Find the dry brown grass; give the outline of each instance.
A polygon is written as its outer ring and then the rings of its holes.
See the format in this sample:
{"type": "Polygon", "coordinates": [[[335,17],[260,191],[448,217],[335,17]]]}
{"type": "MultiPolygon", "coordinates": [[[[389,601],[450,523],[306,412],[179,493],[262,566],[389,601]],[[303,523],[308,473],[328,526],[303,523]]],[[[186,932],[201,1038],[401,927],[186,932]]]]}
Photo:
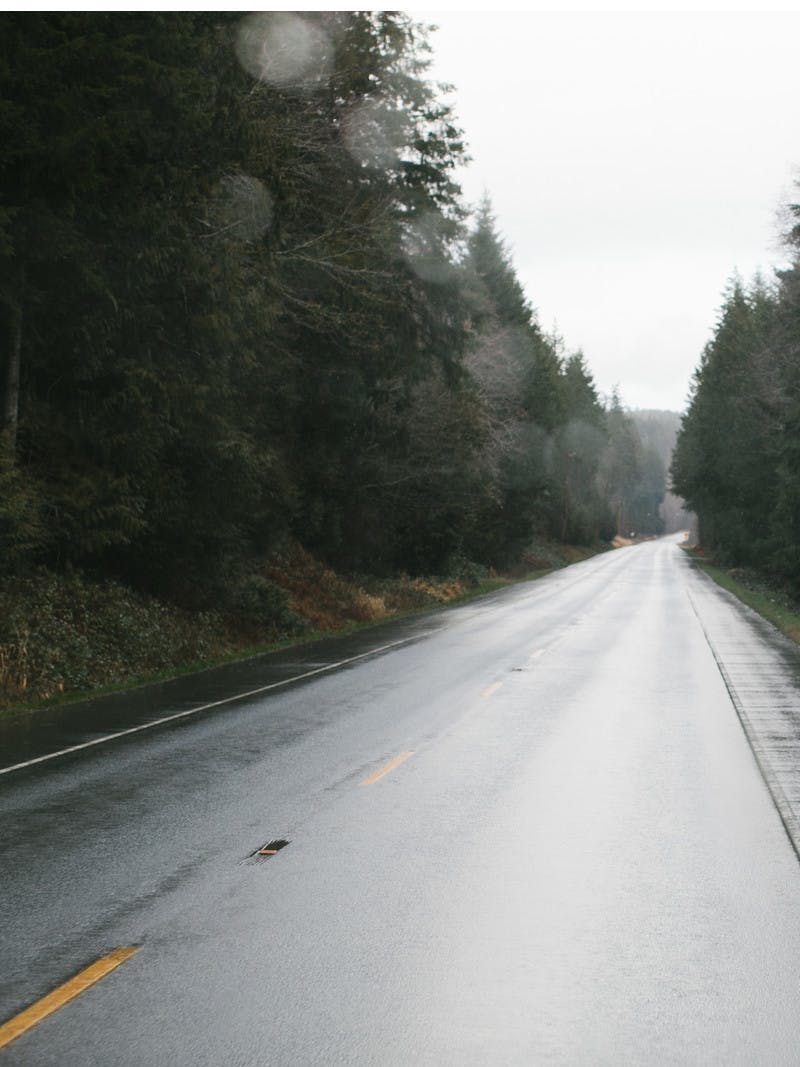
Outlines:
{"type": "Polygon", "coordinates": [[[272,560],[266,572],[268,578],[288,592],[290,609],[306,621],[311,629],[318,631],[337,630],[349,624],[377,621],[397,613],[449,602],[463,595],[466,590],[458,580],[427,577],[411,578],[405,575],[382,580],[364,576],[347,576],[338,574],[314,557],[299,544],[293,542],[272,560]]]}

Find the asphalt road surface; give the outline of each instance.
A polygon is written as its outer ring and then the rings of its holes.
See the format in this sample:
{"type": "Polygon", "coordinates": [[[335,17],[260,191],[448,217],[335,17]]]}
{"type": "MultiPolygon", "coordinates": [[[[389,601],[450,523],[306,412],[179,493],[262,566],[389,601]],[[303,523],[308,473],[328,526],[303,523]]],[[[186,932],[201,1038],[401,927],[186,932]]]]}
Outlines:
{"type": "Polygon", "coordinates": [[[0,1050],[6,1064],[116,1067],[229,1065],[744,1064],[777,1066],[800,1063],[800,867],[795,849],[800,735],[796,652],[698,572],[672,538],[613,552],[457,608],[41,718],[26,732],[6,730],[0,790],[3,950],[0,968],[0,1021],[11,1018],[120,946],[139,949],[111,972],[0,1050]],[[262,845],[284,840],[274,855],[257,855],[262,845]]]}

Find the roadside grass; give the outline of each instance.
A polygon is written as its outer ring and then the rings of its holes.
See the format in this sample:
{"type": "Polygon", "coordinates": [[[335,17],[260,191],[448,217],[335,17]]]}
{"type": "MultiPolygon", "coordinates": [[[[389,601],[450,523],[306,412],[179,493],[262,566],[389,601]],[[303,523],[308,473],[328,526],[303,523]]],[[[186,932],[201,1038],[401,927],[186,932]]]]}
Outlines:
{"type": "Polygon", "coordinates": [[[0,629],[0,718],[8,718],[161,682],[330,637],[343,636],[398,619],[446,609],[519,583],[538,580],[555,570],[590,557],[606,548],[545,545],[525,556],[514,573],[469,572],[466,577],[342,576],[293,545],[291,558],[274,561],[265,573],[285,594],[291,617],[298,621],[294,632],[278,632],[266,625],[260,633],[216,614],[183,612],[140,596],[111,582],[101,587],[74,577],[63,585],[50,573],[26,589],[15,599],[3,590],[10,611],[0,629]],[[8,626],[16,613],[17,627],[8,626]]]}
{"type": "Polygon", "coordinates": [[[751,569],[739,568],[723,568],[691,549],[686,549],[696,565],[717,583],[774,625],[795,643],[800,644],[800,604],[781,589],[773,585],[761,575],[751,569]]]}

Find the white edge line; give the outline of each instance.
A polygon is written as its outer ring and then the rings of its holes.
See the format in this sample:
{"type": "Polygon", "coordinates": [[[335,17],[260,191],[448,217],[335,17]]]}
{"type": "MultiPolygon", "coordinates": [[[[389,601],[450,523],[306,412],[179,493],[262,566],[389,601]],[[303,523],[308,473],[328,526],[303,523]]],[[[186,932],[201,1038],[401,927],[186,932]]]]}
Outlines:
{"type": "Polygon", "coordinates": [[[210,709],[250,697],[323,673],[333,670],[367,657],[413,641],[423,634],[407,638],[381,646],[355,656],[308,671],[261,687],[176,713],[133,727],[98,738],[0,769],[0,775],[9,773],[65,755],[105,743],[120,737],[144,731],[166,723],[188,717],[210,709]]]}

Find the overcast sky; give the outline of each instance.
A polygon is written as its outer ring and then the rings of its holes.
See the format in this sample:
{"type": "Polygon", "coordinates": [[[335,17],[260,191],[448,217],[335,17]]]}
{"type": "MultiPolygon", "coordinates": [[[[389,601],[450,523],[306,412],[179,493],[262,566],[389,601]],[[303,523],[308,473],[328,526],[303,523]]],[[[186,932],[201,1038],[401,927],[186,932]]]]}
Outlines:
{"type": "Polygon", "coordinates": [[[459,177],[470,202],[489,191],[500,228],[510,244],[517,272],[547,332],[556,324],[569,349],[582,347],[601,391],[608,393],[617,382],[628,406],[684,409],[690,377],[715,321],[726,282],[737,268],[746,281],[760,268],[767,275],[786,258],[779,241],[779,205],[797,194],[793,182],[800,173],[800,14],[663,14],[415,13],[415,17],[435,24],[433,77],[456,86],[452,99],[474,161],[459,177]]]}

